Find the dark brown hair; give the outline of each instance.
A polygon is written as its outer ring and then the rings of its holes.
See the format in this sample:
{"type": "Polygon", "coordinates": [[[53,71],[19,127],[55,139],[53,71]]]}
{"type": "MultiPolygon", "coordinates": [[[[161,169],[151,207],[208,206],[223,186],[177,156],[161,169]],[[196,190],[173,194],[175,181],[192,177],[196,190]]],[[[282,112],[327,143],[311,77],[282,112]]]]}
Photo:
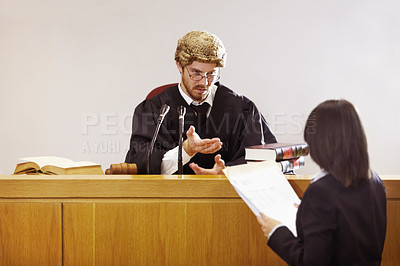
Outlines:
{"type": "Polygon", "coordinates": [[[343,183],[345,187],[355,186],[369,178],[369,162],[366,138],[363,127],[357,112],[353,105],[346,100],[329,100],[320,104],[312,111],[307,120],[304,133],[304,138],[310,148],[310,156],[317,164],[343,183]]]}

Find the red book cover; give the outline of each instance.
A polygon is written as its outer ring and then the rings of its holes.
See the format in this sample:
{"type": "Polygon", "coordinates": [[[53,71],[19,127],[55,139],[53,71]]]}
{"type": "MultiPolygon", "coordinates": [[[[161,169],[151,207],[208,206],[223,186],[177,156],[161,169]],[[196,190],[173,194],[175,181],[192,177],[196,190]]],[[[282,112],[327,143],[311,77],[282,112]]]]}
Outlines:
{"type": "Polygon", "coordinates": [[[308,155],[309,151],[308,145],[304,143],[297,144],[285,143],[270,143],[272,144],[267,144],[250,146],[245,148],[245,160],[273,160],[278,161],[295,158],[308,155]]]}

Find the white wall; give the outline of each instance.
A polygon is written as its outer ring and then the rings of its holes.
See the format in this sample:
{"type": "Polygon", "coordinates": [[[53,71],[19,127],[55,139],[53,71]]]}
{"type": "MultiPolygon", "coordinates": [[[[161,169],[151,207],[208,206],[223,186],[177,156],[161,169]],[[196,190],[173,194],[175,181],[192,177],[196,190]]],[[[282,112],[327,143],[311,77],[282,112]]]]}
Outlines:
{"type": "MultiPolygon", "coordinates": [[[[216,34],[223,40],[228,52],[227,66],[223,71],[222,83],[254,100],[266,117],[281,142],[301,142],[304,122],[310,111],[319,103],[327,99],[341,97],[352,101],[359,109],[369,142],[371,165],[379,174],[400,174],[400,167],[396,162],[400,147],[399,134],[400,113],[397,106],[400,84],[400,4],[399,0],[318,0],[202,1],[197,4],[181,0],[164,1],[160,0],[113,1],[75,0],[0,0],[0,174],[11,174],[19,157],[46,155],[64,156],[76,160],[86,160],[100,162],[104,169],[111,164],[124,161],[131,130],[130,118],[134,108],[152,88],[165,83],[177,82],[179,77],[173,58],[177,40],[192,29],[207,30],[216,34]]],[[[317,166],[310,161],[299,173],[313,174],[317,170],[317,166]]]]}

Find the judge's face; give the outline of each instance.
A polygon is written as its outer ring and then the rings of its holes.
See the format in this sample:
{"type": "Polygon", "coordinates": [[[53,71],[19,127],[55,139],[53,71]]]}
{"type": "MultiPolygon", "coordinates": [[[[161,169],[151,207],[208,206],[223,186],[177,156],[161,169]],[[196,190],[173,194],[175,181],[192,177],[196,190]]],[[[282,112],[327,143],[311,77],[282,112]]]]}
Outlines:
{"type": "Polygon", "coordinates": [[[191,64],[183,67],[177,62],[178,68],[181,74],[181,86],[183,91],[193,100],[200,102],[204,101],[208,95],[211,87],[218,80],[219,70],[215,63],[204,63],[195,61],[191,64]]]}

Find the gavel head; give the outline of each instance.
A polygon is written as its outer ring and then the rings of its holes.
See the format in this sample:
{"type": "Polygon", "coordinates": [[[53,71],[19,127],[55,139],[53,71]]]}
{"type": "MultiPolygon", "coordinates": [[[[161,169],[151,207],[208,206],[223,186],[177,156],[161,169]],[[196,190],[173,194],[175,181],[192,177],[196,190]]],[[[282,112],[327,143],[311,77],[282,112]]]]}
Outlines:
{"type": "Polygon", "coordinates": [[[118,164],[111,164],[109,170],[108,168],[105,172],[106,175],[133,175],[137,174],[137,168],[136,164],[132,163],[120,163],[118,164]]]}

